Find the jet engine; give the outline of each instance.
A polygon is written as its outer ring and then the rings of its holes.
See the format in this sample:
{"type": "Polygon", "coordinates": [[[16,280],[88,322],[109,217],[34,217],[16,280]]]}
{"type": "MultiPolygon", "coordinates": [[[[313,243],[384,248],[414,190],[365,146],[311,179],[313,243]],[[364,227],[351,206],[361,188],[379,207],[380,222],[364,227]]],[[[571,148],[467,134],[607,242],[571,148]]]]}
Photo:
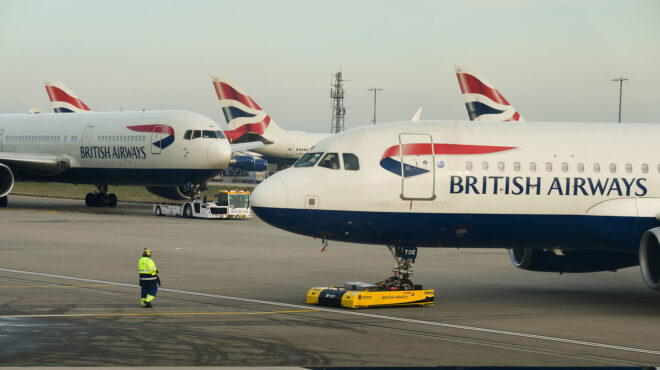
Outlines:
{"type": "Polygon", "coordinates": [[[657,291],[660,291],[660,227],[656,227],[645,232],[641,239],[639,251],[639,259],[642,275],[645,282],[648,287],[657,291]]]}
{"type": "Polygon", "coordinates": [[[10,168],[5,165],[0,163],[0,197],[3,197],[10,193],[14,185],[15,180],[13,173],[10,168]]]}
{"type": "Polygon", "coordinates": [[[192,198],[194,194],[192,187],[188,184],[183,186],[173,187],[147,187],[146,189],[151,193],[167,199],[174,200],[184,200],[192,198]]]}
{"type": "Polygon", "coordinates": [[[268,163],[265,159],[257,158],[250,156],[237,156],[230,161],[230,166],[238,168],[249,171],[264,171],[267,169],[268,163]]]}
{"type": "MultiPolygon", "coordinates": [[[[545,272],[576,273],[607,271],[613,271],[623,268],[638,265],[639,263],[638,256],[633,253],[628,253],[605,250],[554,250],[521,248],[519,249],[509,249],[509,256],[514,266],[525,270],[545,272]]],[[[656,245],[657,255],[660,256],[660,250],[656,241],[656,245]]],[[[656,265],[659,269],[660,265],[656,265]]]]}

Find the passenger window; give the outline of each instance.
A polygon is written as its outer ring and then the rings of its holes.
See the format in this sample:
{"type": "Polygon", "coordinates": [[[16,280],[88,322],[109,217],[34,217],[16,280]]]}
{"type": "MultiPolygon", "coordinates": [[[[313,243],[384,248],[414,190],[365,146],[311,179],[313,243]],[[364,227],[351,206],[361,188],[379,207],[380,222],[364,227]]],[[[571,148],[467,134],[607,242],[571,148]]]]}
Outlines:
{"type": "Polygon", "coordinates": [[[203,130],[202,135],[203,138],[210,138],[217,139],[217,135],[216,135],[215,131],[205,130],[203,130]]]}
{"type": "Polygon", "coordinates": [[[545,164],[545,168],[546,172],[552,172],[553,168],[553,166],[551,162],[546,162],[545,164]]]}
{"type": "Polygon", "coordinates": [[[466,161],[465,168],[466,170],[471,171],[473,168],[473,163],[470,161],[466,161]]]}
{"type": "Polygon", "coordinates": [[[201,131],[199,130],[194,130],[192,135],[192,139],[200,138],[201,136],[201,131]]]}
{"type": "Polygon", "coordinates": [[[641,166],[642,171],[644,174],[648,173],[649,169],[648,164],[644,163],[641,166]]]}
{"type": "Polygon", "coordinates": [[[600,171],[600,167],[599,163],[594,163],[593,167],[593,171],[596,173],[599,173],[600,171]]]}
{"type": "Polygon", "coordinates": [[[319,163],[318,166],[333,169],[339,169],[339,158],[337,153],[327,153],[319,163]]]}
{"type": "Polygon", "coordinates": [[[614,163],[610,163],[609,166],[609,172],[611,173],[615,173],[616,171],[616,164],[614,163]]]}
{"type": "Polygon", "coordinates": [[[487,171],[488,171],[489,167],[488,162],[484,161],[483,163],[482,161],[482,170],[487,171]]]}
{"type": "Polygon", "coordinates": [[[580,173],[584,172],[584,164],[582,163],[578,163],[577,165],[577,169],[580,173]]]}
{"type": "Polygon", "coordinates": [[[626,173],[631,173],[632,171],[632,165],[629,163],[628,162],[625,166],[625,169],[626,173]]]}
{"type": "Polygon", "coordinates": [[[504,171],[505,167],[504,162],[500,161],[501,162],[498,162],[497,166],[499,171],[504,171]]]}
{"type": "Polygon", "coordinates": [[[568,172],[568,163],[564,162],[562,162],[561,167],[562,172],[568,172]]]}
{"type": "Polygon", "coordinates": [[[513,167],[514,171],[519,172],[521,170],[521,166],[520,162],[517,162],[517,161],[513,163],[513,167]]]}
{"type": "Polygon", "coordinates": [[[344,165],[344,169],[347,170],[351,170],[355,171],[359,170],[359,161],[357,156],[351,153],[344,153],[342,154],[344,165]]]}
{"type": "Polygon", "coordinates": [[[315,165],[323,153],[319,152],[315,152],[317,153],[307,153],[302,156],[294,165],[294,167],[311,167],[315,165]]]}
{"type": "Polygon", "coordinates": [[[535,172],[537,169],[536,163],[534,162],[530,162],[529,166],[529,170],[532,172],[535,172]]]}

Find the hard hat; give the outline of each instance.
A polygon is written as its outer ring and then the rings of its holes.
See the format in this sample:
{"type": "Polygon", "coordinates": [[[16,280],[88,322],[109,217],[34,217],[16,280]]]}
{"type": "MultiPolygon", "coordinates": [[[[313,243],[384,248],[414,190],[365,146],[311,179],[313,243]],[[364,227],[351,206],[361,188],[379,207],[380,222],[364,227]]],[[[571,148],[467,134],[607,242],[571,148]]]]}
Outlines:
{"type": "Polygon", "coordinates": [[[151,257],[152,255],[152,253],[150,249],[146,248],[144,248],[143,256],[144,255],[148,257],[151,257]]]}

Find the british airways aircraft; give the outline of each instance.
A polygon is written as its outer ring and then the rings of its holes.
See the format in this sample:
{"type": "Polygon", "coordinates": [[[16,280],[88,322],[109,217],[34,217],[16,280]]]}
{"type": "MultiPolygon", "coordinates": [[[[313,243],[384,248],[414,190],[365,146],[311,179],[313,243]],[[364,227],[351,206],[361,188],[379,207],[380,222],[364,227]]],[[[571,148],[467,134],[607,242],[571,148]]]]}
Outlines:
{"type": "Polygon", "coordinates": [[[225,134],[230,142],[237,143],[251,141],[262,141],[266,146],[251,151],[259,154],[268,159],[291,163],[308,151],[315,144],[330,135],[323,134],[284,130],[243,90],[233,81],[225,77],[212,77],[213,83],[229,129],[225,134]]]}
{"type": "Polygon", "coordinates": [[[397,258],[396,275],[386,281],[395,286],[410,286],[410,259],[401,258],[409,254],[416,255],[417,247],[507,248],[513,264],[522,269],[534,271],[569,272],[611,271],[641,264],[642,277],[650,288],[660,291],[660,164],[656,143],[660,128],[657,124],[528,123],[521,125],[494,122],[420,121],[367,126],[346,131],[321,141],[290,168],[274,175],[259,185],[251,195],[252,210],[265,222],[288,231],[324,240],[387,245],[397,258]]]}
{"type": "Polygon", "coordinates": [[[46,181],[79,184],[92,184],[97,186],[98,193],[88,193],[85,199],[87,206],[116,206],[117,196],[107,192],[108,185],[134,185],[145,186],[150,192],[171,199],[183,199],[198,191],[199,186],[225,169],[230,161],[232,149],[218,125],[210,119],[195,113],[183,111],[154,111],[150,112],[131,112],[68,114],[0,114],[0,206],[4,207],[15,180],[46,181]]]}
{"type": "Polygon", "coordinates": [[[463,95],[469,118],[472,121],[525,121],[518,112],[486,78],[475,67],[454,65],[454,67],[461,91],[463,95]]]}

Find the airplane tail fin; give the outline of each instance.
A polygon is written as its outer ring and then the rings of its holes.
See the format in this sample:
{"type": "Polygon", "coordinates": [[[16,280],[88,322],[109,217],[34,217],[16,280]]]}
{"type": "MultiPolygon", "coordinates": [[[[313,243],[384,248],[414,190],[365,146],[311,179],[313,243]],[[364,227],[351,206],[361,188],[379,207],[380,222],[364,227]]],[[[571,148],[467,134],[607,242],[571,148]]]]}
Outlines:
{"type": "Polygon", "coordinates": [[[225,133],[231,141],[233,137],[237,138],[246,133],[251,134],[264,135],[266,131],[283,131],[260,106],[238,86],[235,82],[228,78],[212,76],[213,84],[230,131],[225,133]]]}
{"type": "Polygon", "coordinates": [[[475,121],[525,121],[517,111],[500,93],[476,68],[468,66],[460,66],[456,65],[454,67],[464,99],[470,120],[475,121]]]}
{"type": "Polygon", "coordinates": [[[66,86],[62,81],[44,81],[45,87],[53,107],[55,113],[87,112],[92,110],[87,106],[69,89],[66,86]]]}

